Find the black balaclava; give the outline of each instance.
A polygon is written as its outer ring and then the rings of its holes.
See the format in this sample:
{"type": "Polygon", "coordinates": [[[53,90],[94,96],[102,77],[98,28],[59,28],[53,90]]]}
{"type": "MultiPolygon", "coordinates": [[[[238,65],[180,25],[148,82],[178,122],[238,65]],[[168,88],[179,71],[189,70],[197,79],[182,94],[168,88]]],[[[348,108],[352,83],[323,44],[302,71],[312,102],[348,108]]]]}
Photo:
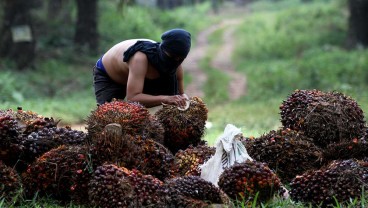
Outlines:
{"type": "Polygon", "coordinates": [[[124,52],[124,56],[123,61],[128,62],[131,57],[138,51],[145,53],[147,57],[149,62],[157,69],[163,82],[166,82],[167,90],[166,94],[171,95],[178,94],[178,86],[177,82],[176,73],[178,67],[182,63],[183,59],[177,61],[172,57],[178,57],[185,58],[190,51],[191,43],[191,34],[185,30],[181,29],[173,29],[165,32],[161,35],[162,43],[158,42],[154,43],[149,41],[139,41],[130,47],[124,52]],[[167,52],[170,56],[170,57],[166,54],[167,52]]]}

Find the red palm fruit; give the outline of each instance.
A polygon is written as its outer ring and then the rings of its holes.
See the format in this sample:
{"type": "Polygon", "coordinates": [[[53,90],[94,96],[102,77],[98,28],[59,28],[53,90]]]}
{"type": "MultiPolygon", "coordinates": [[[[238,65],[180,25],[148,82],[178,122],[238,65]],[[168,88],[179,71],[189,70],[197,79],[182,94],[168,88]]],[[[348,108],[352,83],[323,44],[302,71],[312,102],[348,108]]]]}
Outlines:
{"type": "Polygon", "coordinates": [[[178,109],[177,106],[170,105],[166,105],[161,109],[155,113],[158,119],[162,124],[164,128],[165,132],[165,139],[164,143],[168,148],[174,155],[180,149],[184,150],[190,145],[197,146],[201,141],[201,137],[203,136],[205,128],[205,123],[207,119],[208,110],[204,102],[200,98],[196,97],[192,97],[190,100],[190,107],[186,110],[183,111],[178,109]]]}
{"type": "Polygon", "coordinates": [[[87,126],[86,128],[88,132],[92,137],[97,134],[102,132],[105,126],[111,123],[116,123],[121,125],[123,133],[126,134],[137,135],[135,134],[142,135],[143,131],[147,124],[150,120],[150,114],[148,110],[142,105],[138,103],[134,102],[127,102],[118,100],[114,100],[114,101],[103,104],[97,107],[97,109],[93,110],[87,119],[87,126]]]}
{"type": "Polygon", "coordinates": [[[91,162],[89,159],[89,153],[87,148],[83,146],[67,146],[63,145],[45,153],[29,166],[27,170],[22,175],[26,196],[32,198],[37,193],[41,196],[48,196],[66,202],[73,200],[74,202],[83,204],[88,197],[87,189],[90,178],[93,171],[91,162]]]}
{"type": "Polygon", "coordinates": [[[281,184],[280,180],[276,174],[264,163],[253,161],[247,161],[242,163],[238,163],[224,170],[224,171],[220,176],[218,184],[221,189],[231,198],[235,200],[242,201],[246,201],[253,202],[256,198],[257,202],[266,202],[270,200],[273,196],[281,190],[281,184]]]}

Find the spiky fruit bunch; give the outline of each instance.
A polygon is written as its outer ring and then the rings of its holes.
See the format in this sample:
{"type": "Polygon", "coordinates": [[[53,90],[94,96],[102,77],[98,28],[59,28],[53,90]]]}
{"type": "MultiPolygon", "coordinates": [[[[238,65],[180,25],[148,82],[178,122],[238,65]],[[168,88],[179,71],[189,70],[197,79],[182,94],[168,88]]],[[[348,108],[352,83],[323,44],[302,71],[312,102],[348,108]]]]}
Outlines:
{"type": "Polygon", "coordinates": [[[17,172],[13,169],[6,165],[0,160],[0,199],[4,199],[7,201],[13,201],[14,203],[14,197],[18,196],[19,195],[20,197],[22,190],[22,186],[21,179],[17,172]]]}
{"type": "Polygon", "coordinates": [[[27,197],[33,197],[36,192],[41,196],[47,195],[63,201],[67,201],[72,200],[78,203],[81,203],[88,198],[87,193],[88,183],[90,179],[92,172],[87,148],[83,146],[67,146],[63,145],[45,153],[29,166],[27,170],[22,174],[25,190],[27,197]]]}
{"type": "Polygon", "coordinates": [[[155,207],[155,204],[159,204],[160,200],[159,190],[160,190],[163,184],[161,181],[149,175],[144,175],[136,170],[131,170],[111,164],[105,164],[97,168],[89,184],[89,198],[93,206],[104,207],[143,207],[147,206],[155,207]]]}
{"type": "Polygon", "coordinates": [[[11,110],[0,110],[0,160],[1,160],[7,165],[13,167],[16,163],[18,159],[18,155],[20,155],[22,150],[22,146],[19,143],[19,135],[21,135],[21,132],[18,123],[13,115],[13,111],[11,110]]]}
{"type": "Polygon", "coordinates": [[[23,107],[18,107],[17,111],[13,111],[13,115],[14,115],[18,122],[18,124],[22,130],[22,133],[26,135],[32,133],[30,132],[35,132],[45,127],[49,128],[53,127],[57,127],[59,121],[55,121],[54,118],[50,117],[45,117],[35,112],[31,111],[26,111],[21,108],[23,107]]]}
{"type": "Polygon", "coordinates": [[[18,123],[15,117],[12,115],[13,111],[11,110],[0,110],[0,139],[1,137],[3,141],[4,140],[8,138],[17,138],[20,133],[20,129],[18,125],[18,123]]]}
{"type": "Polygon", "coordinates": [[[150,112],[142,105],[138,103],[134,102],[129,102],[118,100],[114,100],[114,101],[103,104],[99,106],[95,110],[91,112],[87,119],[87,126],[86,128],[89,134],[93,136],[97,134],[102,132],[105,126],[111,123],[116,123],[121,125],[123,133],[134,135],[137,134],[142,134],[144,129],[149,121],[150,112]]]}
{"type": "Polygon", "coordinates": [[[192,97],[190,100],[190,106],[187,110],[183,111],[179,110],[177,106],[169,105],[165,105],[162,109],[158,110],[155,114],[160,122],[162,123],[165,130],[165,139],[164,143],[174,155],[180,149],[184,150],[190,145],[196,146],[199,144],[204,133],[205,125],[207,118],[208,110],[204,102],[200,98],[196,97],[192,97]]]}
{"type": "Polygon", "coordinates": [[[152,139],[157,142],[164,145],[164,137],[165,131],[163,126],[158,120],[156,116],[151,115],[149,120],[151,121],[146,125],[148,126],[144,129],[143,136],[144,138],[148,138],[152,139]]]}
{"type": "Polygon", "coordinates": [[[196,176],[200,176],[201,172],[199,168],[199,166],[203,164],[214,155],[216,150],[215,147],[211,147],[207,145],[199,145],[195,147],[194,148],[191,144],[187,149],[183,150],[179,150],[175,155],[175,164],[178,171],[179,175],[183,176],[187,176],[191,175],[196,176]]]}
{"type": "Polygon", "coordinates": [[[93,137],[92,140],[92,144],[91,152],[94,166],[100,166],[106,162],[116,164],[131,169],[137,169],[146,174],[150,174],[162,180],[168,177],[172,177],[176,174],[173,168],[174,164],[174,157],[170,151],[162,145],[150,139],[144,138],[141,136],[134,136],[127,134],[121,134],[121,126],[118,124],[108,124],[102,133],[93,137]]]}
{"type": "Polygon", "coordinates": [[[228,203],[226,196],[220,189],[210,182],[203,179],[198,176],[185,176],[174,178],[169,180],[165,183],[166,201],[167,206],[172,207],[207,207],[211,204],[224,204],[228,203]]]}
{"type": "Polygon", "coordinates": [[[362,196],[363,190],[367,190],[367,185],[368,179],[367,175],[368,171],[368,162],[360,160],[350,159],[348,160],[337,160],[319,170],[309,171],[293,179],[290,185],[291,189],[290,192],[290,197],[295,201],[309,203],[316,206],[322,205],[324,207],[335,204],[335,199],[340,203],[346,202],[350,199],[358,199],[362,196]]]}
{"type": "Polygon", "coordinates": [[[299,131],[303,131],[307,137],[313,138],[316,144],[322,147],[326,147],[327,145],[335,142],[348,141],[353,139],[362,137],[364,133],[365,125],[364,115],[362,110],[355,100],[339,92],[323,92],[316,90],[297,90],[284,101],[280,107],[281,121],[284,127],[299,131]]]}
{"type": "Polygon", "coordinates": [[[163,180],[177,176],[177,171],[175,168],[175,159],[173,154],[165,147],[161,144],[157,142],[150,139],[143,139],[136,137],[137,146],[143,147],[141,158],[139,162],[138,166],[134,167],[144,174],[151,175],[161,180],[163,180]]]}
{"type": "Polygon", "coordinates": [[[283,183],[288,183],[297,175],[301,174],[308,170],[321,167],[320,161],[322,154],[322,149],[315,145],[312,140],[301,133],[290,129],[278,129],[277,131],[273,130],[268,133],[263,135],[258,138],[250,139],[246,139],[242,141],[250,156],[254,159],[261,162],[267,163],[270,168],[279,176],[283,183]]]}
{"type": "Polygon", "coordinates": [[[334,160],[340,160],[353,159],[351,158],[358,159],[363,159],[367,157],[368,153],[368,138],[363,137],[360,139],[354,139],[350,141],[344,141],[342,142],[329,144],[326,148],[323,149],[323,158],[326,164],[334,160]]]}
{"type": "Polygon", "coordinates": [[[244,162],[235,164],[232,166],[224,170],[224,171],[220,176],[218,184],[219,186],[230,198],[239,200],[240,201],[249,201],[253,202],[257,193],[258,193],[256,200],[260,202],[265,202],[269,200],[276,193],[281,190],[281,184],[280,180],[276,174],[267,166],[267,164],[255,161],[248,161],[250,160],[244,162]]]}
{"type": "Polygon", "coordinates": [[[73,130],[68,127],[57,128],[59,127],[44,127],[37,131],[38,132],[33,132],[28,135],[25,135],[20,144],[23,146],[23,152],[20,158],[23,161],[28,162],[26,163],[33,162],[35,158],[52,149],[64,144],[72,145],[74,144],[76,145],[85,143],[86,138],[86,134],[82,131],[73,130]]]}
{"type": "Polygon", "coordinates": [[[104,130],[100,133],[94,134],[91,139],[92,142],[91,151],[93,162],[94,167],[100,166],[106,162],[111,163],[118,164],[119,166],[130,167],[134,167],[138,165],[141,158],[142,151],[142,147],[136,145],[136,137],[129,134],[123,134],[121,125],[116,123],[112,123],[105,126],[104,130]]]}

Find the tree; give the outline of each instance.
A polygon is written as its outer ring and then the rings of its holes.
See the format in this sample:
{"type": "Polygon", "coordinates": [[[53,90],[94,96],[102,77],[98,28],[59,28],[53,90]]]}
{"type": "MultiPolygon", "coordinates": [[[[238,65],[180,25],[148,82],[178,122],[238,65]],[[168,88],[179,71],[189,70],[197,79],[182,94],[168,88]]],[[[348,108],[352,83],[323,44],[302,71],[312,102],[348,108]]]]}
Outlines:
{"type": "Polygon", "coordinates": [[[8,58],[14,61],[19,69],[23,69],[31,66],[33,61],[35,57],[35,48],[36,42],[34,36],[34,34],[30,12],[31,8],[34,6],[32,0],[4,0],[3,3],[4,4],[3,11],[3,21],[1,26],[0,35],[0,57],[8,58]]]}
{"type": "Polygon", "coordinates": [[[97,6],[98,0],[76,0],[77,4],[78,12],[76,26],[76,30],[74,38],[74,42],[77,49],[87,49],[93,54],[98,51],[98,44],[99,38],[97,28],[97,6]]]}
{"type": "Polygon", "coordinates": [[[348,43],[348,47],[354,47],[357,45],[361,45],[367,47],[368,45],[368,27],[367,23],[368,19],[368,1],[366,0],[349,0],[349,7],[350,13],[349,22],[348,43]]]}

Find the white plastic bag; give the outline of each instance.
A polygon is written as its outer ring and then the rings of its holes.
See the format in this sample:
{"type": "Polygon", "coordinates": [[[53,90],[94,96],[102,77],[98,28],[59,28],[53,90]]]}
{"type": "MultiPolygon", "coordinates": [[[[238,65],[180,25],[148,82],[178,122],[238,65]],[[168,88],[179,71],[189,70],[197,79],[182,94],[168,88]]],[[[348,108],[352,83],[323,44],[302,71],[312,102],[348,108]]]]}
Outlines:
{"type": "Polygon", "coordinates": [[[222,173],[224,169],[233,165],[236,163],[240,163],[249,160],[253,160],[248,154],[245,147],[239,139],[242,135],[241,129],[236,127],[232,124],[228,124],[225,128],[224,132],[221,136],[217,138],[216,145],[216,151],[214,155],[205,163],[199,167],[201,170],[201,178],[211,182],[215,185],[218,186],[217,184],[219,177],[222,173]]]}

